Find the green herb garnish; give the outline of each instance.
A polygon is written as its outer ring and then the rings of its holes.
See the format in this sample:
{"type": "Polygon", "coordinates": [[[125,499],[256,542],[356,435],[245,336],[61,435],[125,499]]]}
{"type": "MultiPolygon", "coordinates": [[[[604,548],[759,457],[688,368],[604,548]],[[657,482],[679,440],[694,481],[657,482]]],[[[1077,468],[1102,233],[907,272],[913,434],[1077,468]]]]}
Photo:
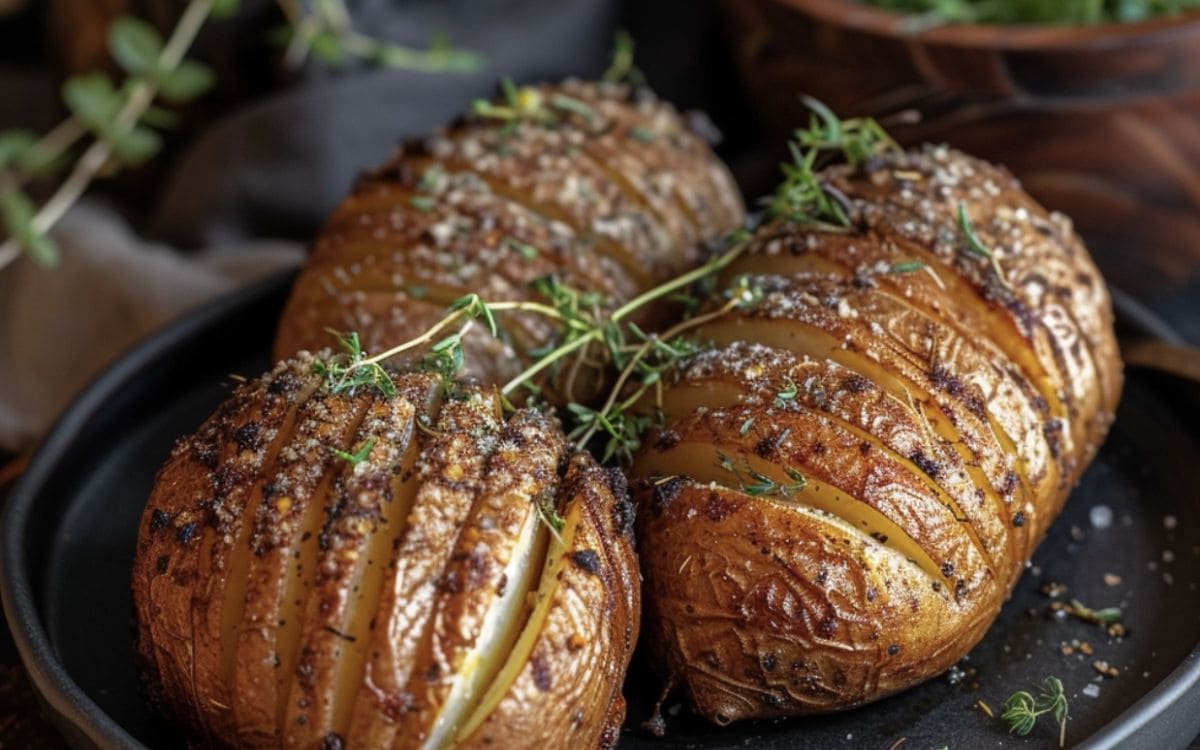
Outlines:
{"type": "Polygon", "coordinates": [[[339,449],[331,449],[334,455],[354,466],[356,466],[365,460],[376,443],[375,437],[369,437],[352,453],[347,452],[339,449]]]}
{"type": "Polygon", "coordinates": [[[960,201],[958,205],[957,216],[959,226],[966,240],[966,249],[969,254],[986,259],[990,262],[992,270],[1000,284],[1010,291],[1013,289],[1007,280],[999,264],[999,260],[995,253],[982,242],[975,233],[967,213],[965,203],[960,201]]]}
{"type": "Polygon", "coordinates": [[[504,244],[515,251],[525,260],[533,260],[537,258],[537,249],[532,245],[520,241],[508,235],[504,240],[504,244]]]}
{"type": "Polygon", "coordinates": [[[803,490],[806,485],[806,479],[802,473],[790,466],[783,469],[790,481],[786,482],[779,482],[768,476],[751,468],[747,459],[743,458],[739,464],[726,454],[717,451],[717,463],[720,468],[734,475],[738,483],[738,489],[748,495],[755,497],[775,495],[786,499],[803,490]]]}
{"type": "Polygon", "coordinates": [[[789,402],[795,400],[799,392],[798,387],[790,376],[785,376],[783,387],[777,391],[774,400],[775,407],[783,407],[789,402]]]}
{"type": "Polygon", "coordinates": [[[368,359],[362,349],[357,332],[340,333],[331,329],[325,329],[336,338],[342,351],[324,360],[319,360],[313,363],[312,372],[323,378],[323,387],[326,392],[334,394],[353,393],[360,387],[373,388],[389,399],[395,395],[395,385],[387,371],[374,358],[368,359]]]}
{"type": "Polygon", "coordinates": [[[1001,717],[1008,725],[1010,731],[1024,737],[1031,732],[1040,716],[1051,713],[1059,725],[1059,744],[1062,748],[1065,743],[1065,729],[1068,718],[1068,706],[1061,681],[1057,677],[1049,676],[1043,682],[1042,688],[1036,697],[1026,691],[1019,691],[1010,696],[1005,702],[1001,717]]]}
{"type": "Polygon", "coordinates": [[[1057,0],[1051,3],[1044,0],[865,0],[871,4],[890,9],[915,13],[923,21],[930,23],[1037,24],[1080,24],[1087,25],[1111,22],[1138,22],[1157,16],[1175,14],[1200,7],[1200,0],[1057,0]]]}

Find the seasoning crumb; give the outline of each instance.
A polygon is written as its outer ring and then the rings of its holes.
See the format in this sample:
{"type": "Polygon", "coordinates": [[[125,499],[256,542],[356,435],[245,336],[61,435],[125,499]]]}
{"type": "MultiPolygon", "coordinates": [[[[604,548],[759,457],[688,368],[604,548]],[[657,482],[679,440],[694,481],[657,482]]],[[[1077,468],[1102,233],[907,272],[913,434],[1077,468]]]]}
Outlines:
{"type": "Polygon", "coordinates": [[[1041,593],[1053,599],[1058,598],[1068,593],[1069,589],[1065,584],[1054,582],[1047,582],[1040,587],[1041,593]]]}
{"type": "Polygon", "coordinates": [[[1176,516],[1168,514],[1164,516],[1162,520],[1164,528],[1168,530],[1174,530],[1178,524],[1178,520],[1176,516]]]}
{"type": "Polygon", "coordinates": [[[986,715],[990,718],[994,718],[994,713],[990,706],[986,702],[981,699],[976,701],[975,706],[986,715]]]}
{"type": "Polygon", "coordinates": [[[1111,573],[1104,573],[1103,579],[1105,584],[1111,587],[1120,585],[1122,578],[1118,575],[1111,573]]]}
{"type": "Polygon", "coordinates": [[[1113,513],[1110,507],[1102,503],[1091,508],[1089,514],[1089,519],[1093,527],[1097,529],[1106,529],[1112,526],[1113,518],[1113,513]]]}
{"type": "Polygon", "coordinates": [[[1097,660],[1092,663],[1092,667],[1100,674],[1109,678],[1114,678],[1118,677],[1120,673],[1118,668],[1109,664],[1106,660],[1097,660]]]}

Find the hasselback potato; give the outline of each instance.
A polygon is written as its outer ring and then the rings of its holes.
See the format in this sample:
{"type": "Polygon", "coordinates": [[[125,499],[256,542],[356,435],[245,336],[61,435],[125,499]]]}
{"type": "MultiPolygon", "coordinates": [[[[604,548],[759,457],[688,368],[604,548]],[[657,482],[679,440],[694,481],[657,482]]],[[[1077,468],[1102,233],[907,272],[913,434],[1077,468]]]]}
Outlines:
{"type": "Polygon", "coordinates": [[[639,580],[631,540],[633,517],[622,475],[571,451],[555,419],[529,408],[506,415],[494,391],[447,383],[430,374],[395,374],[386,381],[395,387],[329,385],[320,360],[304,353],[243,385],[192,435],[180,441],[157,478],[140,527],[132,580],[140,671],[151,702],[186,727],[199,743],[224,747],[611,747],[625,711],[620,688],[639,626],[639,580]]]}
{"type": "MultiPolygon", "coordinates": [[[[552,275],[562,284],[597,295],[597,305],[621,301],[699,263],[704,245],[743,223],[744,210],[735,184],[700,134],[708,132],[644,90],[620,84],[568,81],[561,84],[512,89],[495,103],[477,103],[474,113],[424,139],[404,144],[385,166],[366,176],[328,221],[294,287],[280,324],[274,353],[280,358],[331,344],[325,329],[358,331],[367,350],[378,352],[423,332],[461,295],[474,292],[491,301],[536,298],[531,282],[552,275]]],[[[485,382],[503,382],[521,369],[530,351],[546,344],[555,330],[533,315],[514,315],[505,342],[493,339],[478,329],[467,336],[468,371],[485,382]]],[[[559,387],[563,401],[580,396],[573,380],[559,387]]],[[[651,326],[667,309],[649,310],[641,321],[651,326]]]]}
{"type": "Polygon", "coordinates": [[[691,331],[693,340],[713,344],[674,372],[661,397],[664,426],[639,454],[633,468],[649,645],[666,680],[685,687],[695,710],[716,722],[846,709],[904,689],[947,669],[980,639],[1103,438],[1113,416],[1122,380],[1105,283],[1067,220],[1036,205],[1008,172],[942,146],[918,151],[883,150],[853,166],[830,167],[813,180],[847,225],[843,228],[778,219],[764,222],[725,272],[729,279],[744,273],[762,299],[691,331]]]}

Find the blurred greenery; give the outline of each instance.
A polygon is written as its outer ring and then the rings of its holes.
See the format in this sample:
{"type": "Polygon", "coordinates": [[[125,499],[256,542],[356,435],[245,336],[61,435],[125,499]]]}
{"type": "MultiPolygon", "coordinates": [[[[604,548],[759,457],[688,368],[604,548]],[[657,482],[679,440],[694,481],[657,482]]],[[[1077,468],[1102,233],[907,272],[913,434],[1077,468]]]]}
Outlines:
{"type": "Polygon", "coordinates": [[[937,20],[950,23],[1033,24],[1083,25],[1111,22],[1136,22],[1157,16],[1174,14],[1200,7],[1200,0],[917,0],[864,0],[868,3],[881,7],[925,15],[937,20]]]}

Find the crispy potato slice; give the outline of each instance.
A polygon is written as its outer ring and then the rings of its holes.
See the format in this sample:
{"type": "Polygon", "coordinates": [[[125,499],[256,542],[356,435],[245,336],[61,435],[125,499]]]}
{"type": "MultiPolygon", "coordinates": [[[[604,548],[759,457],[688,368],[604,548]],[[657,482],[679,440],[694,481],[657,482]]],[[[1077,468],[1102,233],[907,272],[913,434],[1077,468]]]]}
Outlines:
{"type": "Polygon", "coordinates": [[[597,742],[595,727],[602,726],[598,745],[607,748],[615,744],[625,709],[618,676],[624,671],[636,640],[638,621],[638,570],[627,530],[613,520],[625,506],[623,479],[613,488],[612,475],[597,468],[590,458],[576,456],[558,494],[565,501],[563,529],[548,551],[531,613],[505,663],[469,718],[462,722],[454,746],[464,748],[503,746],[517,748],[580,747],[597,742]]]}
{"type": "MultiPolygon", "coordinates": [[[[367,351],[383,351],[424,331],[452,301],[469,292],[491,301],[537,297],[529,282],[548,276],[599,301],[585,303],[590,309],[619,304],[702,261],[706,246],[743,222],[744,210],[733,180],[691,124],[648,92],[619,85],[568,82],[513,92],[521,102],[497,101],[494,112],[465,117],[427,138],[404,145],[384,167],[365,177],[330,219],[296,283],[281,320],[275,347],[277,357],[328,346],[325,329],[357,330],[367,351]]],[[[465,342],[469,372],[485,383],[507,383],[553,337],[554,329],[532,313],[506,314],[510,336],[501,344],[475,331],[465,342]]],[[[604,379],[593,363],[564,374],[546,373],[543,395],[553,403],[591,400],[604,379]]],[[[640,310],[633,320],[653,330],[677,309],[663,302],[640,310]]],[[[401,357],[393,365],[412,364],[401,357]]]]}
{"type": "Polygon", "coordinates": [[[1072,486],[1098,446],[1095,436],[1104,432],[1119,395],[1121,379],[1110,301],[1103,281],[1067,217],[1042,209],[1008,171],[945,147],[930,147],[887,155],[883,166],[867,175],[837,168],[830,173],[831,182],[861,209],[861,218],[872,230],[929,248],[943,266],[968,281],[973,295],[987,301],[994,316],[1010,319],[1052,376],[1067,413],[1061,437],[1064,453],[1076,458],[1065,486],[1072,486]],[[965,209],[973,233],[995,258],[1009,286],[999,283],[987,259],[963,250],[965,235],[957,218],[960,207],[965,209]]]}
{"type": "Polygon", "coordinates": [[[222,638],[221,683],[232,685],[230,706],[237,720],[239,743],[249,747],[270,747],[278,743],[279,712],[286,694],[285,676],[291,673],[294,662],[295,633],[301,626],[301,605],[311,573],[313,554],[302,555],[301,547],[320,524],[323,508],[338,468],[332,450],[346,445],[362,417],[363,404],[349,397],[318,394],[310,398],[297,413],[295,430],[281,449],[274,465],[255,486],[249,533],[230,554],[230,574],[238,579],[229,583],[225,609],[229,619],[222,638]]]}
{"type": "Polygon", "coordinates": [[[256,478],[272,464],[281,445],[290,439],[296,412],[314,390],[306,375],[312,359],[302,358],[279,365],[266,376],[239,387],[225,404],[193,435],[179,442],[158,477],[142,518],[132,584],[137,618],[137,646],[141,671],[153,703],[171,702],[179,719],[203,737],[212,732],[234,734],[228,685],[220,681],[221,611],[232,572],[225,559],[236,538],[248,532],[243,511],[252,500],[256,478]]]}
{"type": "Polygon", "coordinates": [[[758,319],[736,318],[704,327],[697,335],[724,344],[746,339],[748,326],[753,326],[753,340],[819,360],[828,359],[861,375],[885,390],[899,400],[910,403],[912,408],[936,435],[956,448],[967,465],[975,467],[976,484],[986,483],[1012,510],[1010,514],[1033,514],[1033,503],[1014,468],[1016,457],[1004,452],[998,437],[982,411],[982,400],[968,392],[966,401],[939,390],[934,392],[927,376],[921,377],[919,368],[912,362],[900,370],[894,355],[882,352],[872,340],[865,351],[809,323],[791,319],[758,319]]]}
{"type": "Polygon", "coordinates": [[[995,571],[1007,566],[1002,560],[1020,558],[1013,527],[1006,520],[1006,506],[985,482],[977,486],[970,468],[951,444],[930,430],[908,403],[900,401],[859,374],[829,360],[813,361],[765,345],[741,342],[699,353],[678,370],[665,394],[662,407],[667,425],[700,408],[715,409],[741,404],[759,409],[752,424],[762,419],[770,423],[770,410],[812,409],[827,415],[861,440],[859,449],[865,454],[878,450],[905,464],[916,478],[941,490],[955,506],[956,513],[965,517],[984,547],[995,571]]]}
{"type": "Polygon", "coordinates": [[[540,562],[545,556],[549,538],[539,506],[548,502],[552,508],[559,480],[558,467],[565,461],[565,443],[559,430],[540,413],[525,410],[512,417],[502,431],[486,471],[482,490],[466,521],[456,549],[442,577],[429,632],[409,678],[408,692],[415,697],[412,708],[399,722],[398,735],[401,746],[433,750],[447,745],[511,650],[528,615],[525,596],[535,585],[540,562]]]}
{"type": "Polygon", "coordinates": [[[899,304],[906,304],[925,312],[982,346],[1002,353],[1021,376],[1013,379],[1030,382],[1030,391],[1045,401],[1043,410],[1060,419],[1067,414],[1055,384],[1058,369],[1048,369],[1029,345],[1017,322],[995,302],[983,298],[973,286],[956,272],[942,268],[938,256],[921,245],[900,237],[812,234],[801,232],[788,232],[753,245],[750,251],[727,269],[726,276],[754,271],[785,276],[816,273],[841,276],[861,285],[873,285],[884,295],[899,304]],[[911,270],[898,270],[915,263],[921,267],[911,270]]]}
{"type": "Polygon", "coordinates": [[[478,394],[465,400],[451,400],[445,404],[414,471],[417,493],[403,538],[399,540],[384,580],[370,635],[361,686],[355,695],[345,742],[352,747],[391,747],[396,740],[398,724],[419,699],[408,691],[409,680],[432,619],[440,578],[453,552],[469,512],[483,484],[486,468],[497,445],[500,422],[494,403],[478,394]]]}
{"type": "MultiPolygon", "coordinates": [[[[436,389],[432,377],[412,376],[397,380],[398,396],[393,399],[371,399],[355,429],[334,445],[323,445],[330,464],[325,493],[308,501],[302,533],[297,535],[289,554],[290,561],[279,618],[275,701],[271,719],[278,735],[273,744],[279,744],[286,726],[288,743],[312,744],[346,729],[345,705],[355,691],[343,692],[343,682],[351,682],[355,690],[361,681],[361,637],[378,601],[380,570],[391,560],[393,535],[401,531],[412,504],[413,488],[400,478],[411,470],[420,446],[414,438],[416,415],[428,415],[435,402],[436,389]],[[305,703],[304,722],[298,727],[289,723],[294,706],[305,703]],[[356,464],[332,453],[334,446],[348,455],[367,451],[356,464]]],[[[247,702],[257,697],[247,693],[247,702]]]]}
{"type": "MultiPolygon", "coordinates": [[[[720,162],[708,157],[710,144],[705,138],[715,134],[711,125],[699,114],[681,116],[645,92],[619,85],[567,80],[561,87],[563,92],[586,103],[598,116],[599,125],[593,126],[593,136],[584,146],[589,153],[645,197],[647,203],[658,204],[669,193],[689,223],[697,229],[692,241],[714,239],[743,222],[744,212],[731,176],[720,162]],[[697,132],[692,123],[699,128],[709,132],[697,132]]],[[[665,213],[670,210],[662,206],[659,211],[665,213]]]]}

